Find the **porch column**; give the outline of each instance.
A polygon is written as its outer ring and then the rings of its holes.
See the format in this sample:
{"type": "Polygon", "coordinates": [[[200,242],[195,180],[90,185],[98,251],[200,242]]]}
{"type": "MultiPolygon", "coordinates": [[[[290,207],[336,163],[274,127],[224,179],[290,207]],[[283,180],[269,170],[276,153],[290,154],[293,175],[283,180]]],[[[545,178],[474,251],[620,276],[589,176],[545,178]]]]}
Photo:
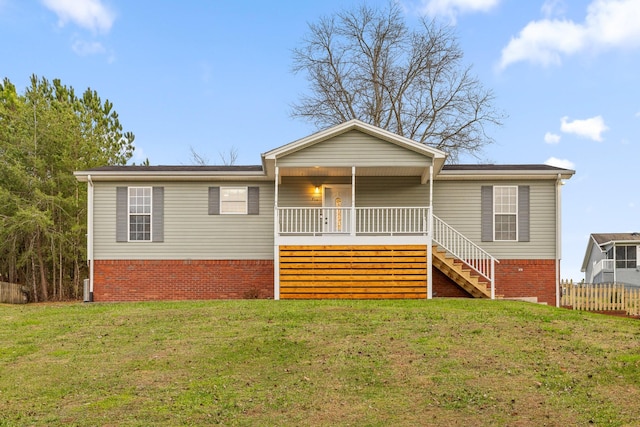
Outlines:
{"type": "Polygon", "coordinates": [[[352,165],[352,181],[351,185],[352,193],[351,201],[352,199],[351,214],[351,236],[356,236],[356,214],[355,205],[356,207],[355,198],[355,191],[356,177],[355,179],[356,171],[356,167],[352,165]]]}
{"type": "Polygon", "coordinates": [[[429,178],[429,212],[427,220],[428,227],[427,248],[427,299],[432,299],[433,297],[432,281],[433,271],[432,259],[433,255],[433,207],[433,165],[430,165],[429,170],[430,177],[429,178]]]}
{"type": "Polygon", "coordinates": [[[274,268],[274,300],[280,300],[279,265],[279,214],[278,209],[279,175],[279,167],[275,166],[275,180],[274,203],[274,260],[273,264],[274,268]]]}

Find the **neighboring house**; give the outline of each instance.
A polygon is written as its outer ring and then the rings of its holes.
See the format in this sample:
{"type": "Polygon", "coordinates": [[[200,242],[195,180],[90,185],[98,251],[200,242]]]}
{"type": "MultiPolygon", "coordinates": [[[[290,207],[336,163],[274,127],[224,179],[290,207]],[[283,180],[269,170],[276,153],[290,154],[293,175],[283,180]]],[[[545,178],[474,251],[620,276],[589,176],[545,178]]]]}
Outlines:
{"type": "Polygon", "coordinates": [[[590,235],[581,270],[585,275],[585,283],[595,284],[604,283],[617,283],[629,286],[640,286],[640,242],[640,233],[595,233],[590,235]]]}
{"type": "Polygon", "coordinates": [[[441,296],[527,298],[557,306],[560,271],[560,193],[562,182],[572,176],[574,171],[543,165],[445,165],[446,153],[356,120],[352,120],[264,153],[261,166],[137,166],[103,167],[74,173],[79,180],[88,183],[88,251],[91,298],[96,301],[237,298],[429,298],[441,296]]]}

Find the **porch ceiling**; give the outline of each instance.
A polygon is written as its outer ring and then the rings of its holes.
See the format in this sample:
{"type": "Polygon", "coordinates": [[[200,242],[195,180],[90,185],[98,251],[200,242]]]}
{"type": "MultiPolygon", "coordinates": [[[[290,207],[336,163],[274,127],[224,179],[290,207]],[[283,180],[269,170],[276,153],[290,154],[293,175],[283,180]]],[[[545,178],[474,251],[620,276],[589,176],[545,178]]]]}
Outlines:
{"type": "MultiPolygon", "coordinates": [[[[280,176],[293,176],[297,177],[310,176],[351,176],[352,172],[351,167],[280,167],[279,172],[280,176]]],[[[381,167],[356,167],[356,176],[423,176],[423,174],[428,173],[429,168],[417,167],[406,167],[385,166],[381,167]]]]}

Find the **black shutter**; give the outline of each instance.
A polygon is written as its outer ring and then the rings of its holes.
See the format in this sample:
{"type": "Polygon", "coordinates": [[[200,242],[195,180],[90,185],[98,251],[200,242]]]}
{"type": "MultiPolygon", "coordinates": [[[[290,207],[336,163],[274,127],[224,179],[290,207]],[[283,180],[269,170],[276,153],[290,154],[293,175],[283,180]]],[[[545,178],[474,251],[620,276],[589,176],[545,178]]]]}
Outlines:
{"type": "Polygon", "coordinates": [[[128,240],[129,227],[128,220],[128,187],[116,187],[116,242],[127,242],[128,240]]]}
{"type": "Polygon", "coordinates": [[[250,215],[259,215],[259,193],[260,187],[248,187],[248,209],[247,213],[250,215]]]}
{"type": "Polygon", "coordinates": [[[530,242],[530,186],[518,186],[518,241],[523,242],[530,242]]]}
{"type": "Polygon", "coordinates": [[[208,192],[208,215],[220,215],[220,187],[209,187],[208,192]]]}
{"type": "Polygon", "coordinates": [[[493,186],[481,186],[481,241],[486,242],[490,242],[494,240],[493,221],[493,186]]]}
{"type": "Polygon", "coordinates": [[[152,187],[152,242],[164,242],[164,187],[152,187]]]}

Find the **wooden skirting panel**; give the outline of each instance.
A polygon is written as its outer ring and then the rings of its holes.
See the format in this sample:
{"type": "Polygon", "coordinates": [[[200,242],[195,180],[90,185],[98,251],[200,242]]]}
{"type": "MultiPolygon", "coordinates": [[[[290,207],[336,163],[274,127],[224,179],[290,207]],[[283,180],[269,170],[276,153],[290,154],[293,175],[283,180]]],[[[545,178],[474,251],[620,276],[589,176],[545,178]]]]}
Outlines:
{"type": "Polygon", "coordinates": [[[404,246],[386,245],[384,246],[281,246],[279,251],[280,273],[280,299],[408,299],[427,298],[427,246],[416,245],[404,246]]]}

